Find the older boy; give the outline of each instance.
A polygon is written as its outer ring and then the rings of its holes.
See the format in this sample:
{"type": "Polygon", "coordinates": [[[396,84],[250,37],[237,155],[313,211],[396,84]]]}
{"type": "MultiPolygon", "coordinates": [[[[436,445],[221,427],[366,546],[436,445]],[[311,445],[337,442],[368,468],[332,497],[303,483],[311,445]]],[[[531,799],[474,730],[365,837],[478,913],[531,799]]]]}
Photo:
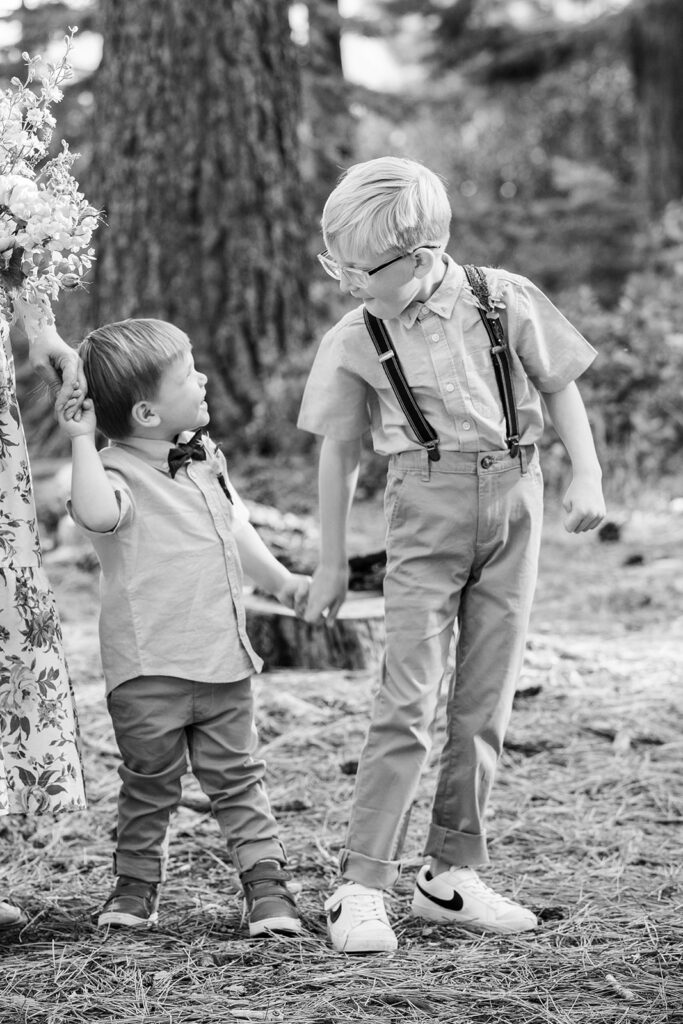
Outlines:
{"type": "Polygon", "coordinates": [[[595,351],[537,288],[524,278],[502,271],[485,271],[490,295],[506,329],[519,430],[518,444],[506,446],[506,422],[486,331],[464,271],[445,254],[451,211],[442,181],[418,162],[388,157],[351,167],[325,204],[322,221],[326,252],[319,258],[325,270],[362,305],[349,313],[322,339],[304,394],[298,426],[323,436],[320,457],[321,560],[313,579],[306,618],[316,622],[325,610],[332,621],[347,592],[346,523],[357,480],[362,435],[370,429],[375,450],[390,457],[385,502],[388,559],[385,583],[386,647],[380,686],[359,766],[346,842],[339,861],[344,884],[326,902],[328,931],[335,949],[351,953],[394,949],[397,941],[386,914],[381,891],[395,883],[408,814],[431,743],[430,732],[454,627],[457,635],[456,670],[447,695],[447,731],[425,850],[431,860],[418,873],[412,907],[416,916],[502,933],[524,931],[537,926],[534,914],[484,885],[473,868],[487,864],[485,812],[523,655],[535,583],[542,521],[542,479],[535,445],[543,429],[541,395],[572,462],[573,477],[564,498],[567,530],[575,533],[596,528],[604,514],[600,469],[586,413],[574,381],[594,359],[595,351]],[[413,396],[437,439],[437,444],[417,440],[370,338],[362,307],[385,325],[413,396]]]}
{"type": "Polygon", "coordinates": [[[250,677],[263,664],[247,639],[242,592],[242,567],[254,581],[285,603],[298,607],[308,591],[308,579],[292,574],[274,558],[249,523],[246,510],[228,477],[225,458],[202,432],[210,420],[204,394],[207,378],[195,369],[188,336],[170,324],[156,320],[130,320],[93,330],[80,347],[89,394],[79,421],[58,416],[63,430],[71,438],[73,463],[71,511],[93,543],[102,567],[100,638],[108,706],[122,759],[115,867],[116,885],[98,918],[99,926],[145,927],[156,921],[159,885],[165,874],[165,843],[170,815],[179,802],[187,759],[207,795],[243,885],[250,934],[298,933],[301,925],[293,899],[286,886],[285,854],[263,785],[265,764],[253,757],[257,747],[250,677]],[[112,440],[111,446],[98,453],[95,442],[96,425],[112,440]]]}

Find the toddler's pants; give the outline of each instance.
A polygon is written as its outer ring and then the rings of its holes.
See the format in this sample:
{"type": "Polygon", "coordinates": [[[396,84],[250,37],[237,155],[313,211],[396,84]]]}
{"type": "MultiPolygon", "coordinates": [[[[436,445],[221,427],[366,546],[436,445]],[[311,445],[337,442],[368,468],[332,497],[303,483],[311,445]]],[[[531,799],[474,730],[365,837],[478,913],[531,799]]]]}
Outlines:
{"type": "Polygon", "coordinates": [[[456,668],[449,682],[446,733],[425,853],[453,865],[479,866],[488,862],[484,816],[522,662],[535,585],[542,524],[543,484],[536,448],[527,445],[516,460],[501,451],[473,453],[442,452],[440,461],[430,463],[424,451],[400,453],[390,459],[385,501],[387,528],[387,567],[385,581],[386,648],[368,734],[360,759],[347,837],[339,862],[344,878],[382,889],[394,883],[399,874],[399,857],[411,804],[431,745],[431,733],[453,633],[456,629],[456,668]]]}
{"type": "Polygon", "coordinates": [[[250,679],[214,684],[161,676],[140,676],[123,683],[107,695],[108,706],[122,760],[119,772],[122,781],[118,806],[117,846],[114,857],[115,873],[153,882],[164,880],[168,829],[171,812],[178,806],[182,790],[182,777],[189,763],[211,805],[237,871],[241,873],[263,858],[286,859],[264,787],[265,762],[254,759],[257,743],[250,679]]]}

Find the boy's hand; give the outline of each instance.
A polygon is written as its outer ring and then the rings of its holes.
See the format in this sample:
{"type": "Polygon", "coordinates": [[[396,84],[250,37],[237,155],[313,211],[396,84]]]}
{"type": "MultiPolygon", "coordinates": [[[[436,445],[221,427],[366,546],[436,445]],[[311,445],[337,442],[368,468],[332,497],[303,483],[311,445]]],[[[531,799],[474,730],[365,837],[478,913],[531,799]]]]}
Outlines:
{"type": "Polygon", "coordinates": [[[296,574],[291,574],[288,581],[275,596],[283,604],[293,609],[297,617],[302,618],[305,611],[312,578],[308,576],[296,574]]]}
{"type": "Polygon", "coordinates": [[[347,594],[349,577],[348,566],[337,568],[332,568],[320,565],[314,572],[307,606],[304,616],[305,621],[315,623],[320,622],[324,616],[326,623],[330,625],[334,622],[347,594]]]}
{"type": "Polygon", "coordinates": [[[69,414],[67,406],[63,405],[58,397],[55,407],[55,411],[59,427],[66,436],[72,439],[79,436],[95,435],[97,425],[92,399],[85,399],[80,408],[77,415],[69,414]]]}
{"type": "Polygon", "coordinates": [[[566,530],[571,533],[577,533],[589,531],[597,527],[605,517],[606,509],[600,480],[592,477],[575,477],[566,491],[562,504],[564,509],[567,513],[564,523],[566,530]]]}

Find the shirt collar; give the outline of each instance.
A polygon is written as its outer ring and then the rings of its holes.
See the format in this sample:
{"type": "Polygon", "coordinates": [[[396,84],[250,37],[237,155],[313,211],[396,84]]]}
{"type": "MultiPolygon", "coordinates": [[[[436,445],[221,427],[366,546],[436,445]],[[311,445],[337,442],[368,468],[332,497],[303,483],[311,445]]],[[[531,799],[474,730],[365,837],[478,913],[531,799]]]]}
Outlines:
{"type": "MultiPolygon", "coordinates": [[[[129,436],[122,440],[110,442],[110,446],[119,448],[141,459],[154,468],[168,473],[168,453],[174,442],[159,439],[152,439],[135,436],[129,436]]],[[[180,438],[185,439],[184,433],[180,438]]]]}
{"type": "Polygon", "coordinates": [[[465,277],[462,267],[454,262],[450,256],[443,254],[447,264],[446,272],[441,282],[433,294],[425,302],[417,301],[413,302],[401,312],[397,318],[404,327],[409,328],[413,326],[418,318],[421,310],[425,307],[444,319],[448,319],[452,316],[454,308],[462,289],[465,277]]]}

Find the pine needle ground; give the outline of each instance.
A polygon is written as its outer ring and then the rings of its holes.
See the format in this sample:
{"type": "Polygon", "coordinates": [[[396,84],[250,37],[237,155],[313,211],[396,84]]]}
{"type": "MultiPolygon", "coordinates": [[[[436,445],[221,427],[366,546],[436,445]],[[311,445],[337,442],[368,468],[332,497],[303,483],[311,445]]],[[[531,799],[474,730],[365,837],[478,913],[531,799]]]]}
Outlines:
{"type": "Polygon", "coordinates": [[[349,957],[331,952],[325,937],[322,901],[336,882],[336,857],[342,842],[357,761],[375,684],[373,672],[275,671],[257,680],[258,721],[270,792],[290,855],[305,932],[301,940],[250,940],[244,927],[237,879],[198,787],[189,776],[183,804],[174,817],[169,866],[156,930],[99,933],[92,920],[111,885],[111,856],[116,810],[118,756],[104,705],[96,642],[96,585],[92,574],[72,567],[54,574],[78,697],[90,802],[89,811],[52,820],[8,818],[0,822],[7,888],[30,917],[23,930],[0,938],[0,1020],[3,1024],[107,1022],[118,1024],[228,1024],[239,1021],[279,1021],[294,1024],[364,1024],[432,1021],[455,1024],[683,1024],[683,741],[682,636],[680,609],[681,558],[634,541],[647,557],[631,571],[623,568],[627,549],[558,539],[551,532],[546,548],[527,658],[491,806],[489,832],[492,863],[483,879],[537,911],[539,931],[510,937],[485,936],[419,921],[410,916],[410,900],[435,778],[440,732],[413,811],[402,878],[387,903],[400,940],[395,954],[349,957]]]}

